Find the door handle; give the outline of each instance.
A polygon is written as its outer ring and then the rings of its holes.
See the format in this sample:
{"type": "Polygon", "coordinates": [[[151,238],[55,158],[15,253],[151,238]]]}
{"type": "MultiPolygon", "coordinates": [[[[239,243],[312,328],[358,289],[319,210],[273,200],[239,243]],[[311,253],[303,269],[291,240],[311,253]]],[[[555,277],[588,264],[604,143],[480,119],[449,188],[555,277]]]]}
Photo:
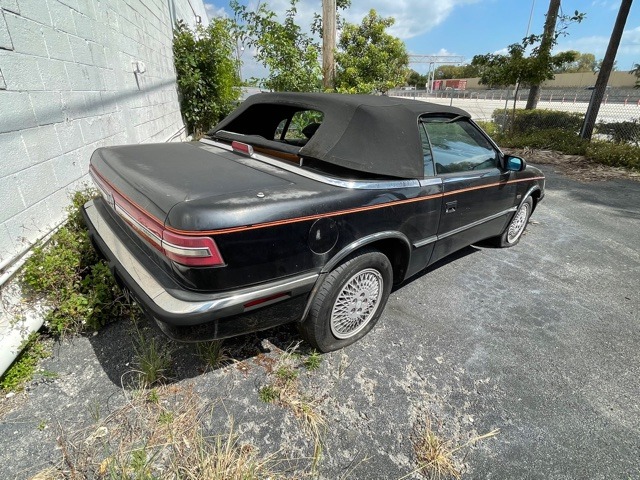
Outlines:
{"type": "Polygon", "coordinates": [[[457,201],[451,201],[445,203],[445,213],[451,213],[456,211],[457,205],[457,201]]]}

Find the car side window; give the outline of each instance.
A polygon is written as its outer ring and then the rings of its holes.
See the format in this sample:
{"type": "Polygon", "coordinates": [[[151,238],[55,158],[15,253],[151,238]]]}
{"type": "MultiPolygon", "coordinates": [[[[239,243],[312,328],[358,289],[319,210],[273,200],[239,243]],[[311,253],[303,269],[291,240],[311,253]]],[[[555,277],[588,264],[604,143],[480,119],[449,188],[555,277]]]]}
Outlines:
{"type": "Polygon", "coordinates": [[[303,145],[307,140],[311,138],[322,122],[323,118],[322,112],[314,110],[301,110],[294,113],[290,119],[286,118],[280,121],[274,133],[274,140],[283,140],[288,143],[303,145]]]}
{"type": "Polygon", "coordinates": [[[431,177],[435,175],[434,165],[432,152],[430,143],[425,128],[424,124],[420,123],[418,127],[420,135],[423,155],[424,173],[424,177],[431,177]]]}
{"type": "Polygon", "coordinates": [[[487,139],[469,122],[463,118],[453,119],[442,117],[429,117],[421,119],[429,138],[437,174],[454,173],[475,170],[497,168],[498,164],[498,153],[487,139]]]}

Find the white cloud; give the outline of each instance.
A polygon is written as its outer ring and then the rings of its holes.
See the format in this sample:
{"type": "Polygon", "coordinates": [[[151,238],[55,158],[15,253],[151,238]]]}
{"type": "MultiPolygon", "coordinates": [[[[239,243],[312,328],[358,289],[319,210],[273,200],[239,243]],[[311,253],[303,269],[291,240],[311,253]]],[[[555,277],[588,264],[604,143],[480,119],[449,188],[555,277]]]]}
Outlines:
{"type": "Polygon", "coordinates": [[[211,19],[217,17],[221,17],[225,18],[229,17],[225,10],[224,7],[217,7],[214,5],[210,3],[206,3],[204,4],[206,12],[210,20],[211,19]]]}
{"type": "MultiPolygon", "coordinates": [[[[606,51],[610,38],[605,36],[588,36],[586,37],[573,38],[568,37],[560,42],[555,50],[558,52],[570,50],[575,50],[584,53],[593,53],[598,60],[603,57],[606,51]]],[[[640,26],[624,31],[617,54],[618,64],[618,68],[625,71],[632,63],[634,58],[640,57],[640,26]]]]}
{"type": "MultiPolygon", "coordinates": [[[[432,0],[428,2],[415,0],[372,0],[368,2],[360,0],[353,0],[350,8],[340,13],[349,23],[359,23],[370,9],[375,9],[380,16],[387,17],[394,17],[397,22],[388,30],[391,34],[404,40],[425,33],[441,23],[449,16],[456,7],[479,2],[480,0],[432,0]]],[[[311,23],[315,13],[321,14],[322,10],[321,0],[302,0],[298,3],[296,17],[297,23],[306,29],[311,23]]],[[[285,11],[289,8],[289,0],[270,0],[267,5],[282,19],[285,11]]],[[[251,2],[249,6],[255,6],[251,2]]]]}

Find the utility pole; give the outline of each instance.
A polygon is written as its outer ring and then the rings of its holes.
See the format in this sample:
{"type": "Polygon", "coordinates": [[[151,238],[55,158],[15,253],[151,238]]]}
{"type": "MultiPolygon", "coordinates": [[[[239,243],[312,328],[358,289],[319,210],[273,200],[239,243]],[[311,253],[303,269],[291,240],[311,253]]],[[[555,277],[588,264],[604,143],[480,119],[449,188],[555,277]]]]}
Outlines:
{"type": "Polygon", "coordinates": [[[622,0],[610,40],[605,54],[591,98],[580,134],[581,138],[589,140],[591,139],[596,120],[598,115],[600,106],[605,94],[608,82],[615,60],[617,52],[631,6],[633,0],[622,0]]]}
{"type": "MultiPolygon", "coordinates": [[[[554,43],[556,23],[560,6],[561,0],[550,0],[549,8],[546,17],[543,34],[538,52],[538,56],[543,58],[549,56],[554,43]]],[[[530,87],[529,95],[527,100],[526,109],[535,109],[540,97],[540,84],[535,84],[530,87]]]]}
{"type": "Polygon", "coordinates": [[[336,0],[322,0],[323,10],[323,23],[322,28],[323,46],[322,50],[323,64],[323,87],[325,90],[334,88],[335,71],[334,52],[336,45],[336,0]]]}

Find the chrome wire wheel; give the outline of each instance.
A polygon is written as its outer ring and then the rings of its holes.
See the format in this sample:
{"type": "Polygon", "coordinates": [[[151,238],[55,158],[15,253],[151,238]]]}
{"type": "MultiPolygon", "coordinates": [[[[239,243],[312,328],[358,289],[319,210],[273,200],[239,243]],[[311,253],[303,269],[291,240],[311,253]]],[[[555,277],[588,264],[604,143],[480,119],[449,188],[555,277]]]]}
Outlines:
{"type": "Polygon", "coordinates": [[[384,287],[384,281],[380,272],[376,269],[368,268],[358,272],[347,281],[339,293],[331,311],[330,326],[332,334],[337,338],[342,339],[350,338],[365,328],[375,314],[382,299],[384,287]]]}
{"type": "Polygon", "coordinates": [[[507,236],[507,242],[512,243],[516,242],[522,234],[526,226],[529,217],[530,203],[524,202],[521,206],[516,213],[509,226],[507,236]]]}

